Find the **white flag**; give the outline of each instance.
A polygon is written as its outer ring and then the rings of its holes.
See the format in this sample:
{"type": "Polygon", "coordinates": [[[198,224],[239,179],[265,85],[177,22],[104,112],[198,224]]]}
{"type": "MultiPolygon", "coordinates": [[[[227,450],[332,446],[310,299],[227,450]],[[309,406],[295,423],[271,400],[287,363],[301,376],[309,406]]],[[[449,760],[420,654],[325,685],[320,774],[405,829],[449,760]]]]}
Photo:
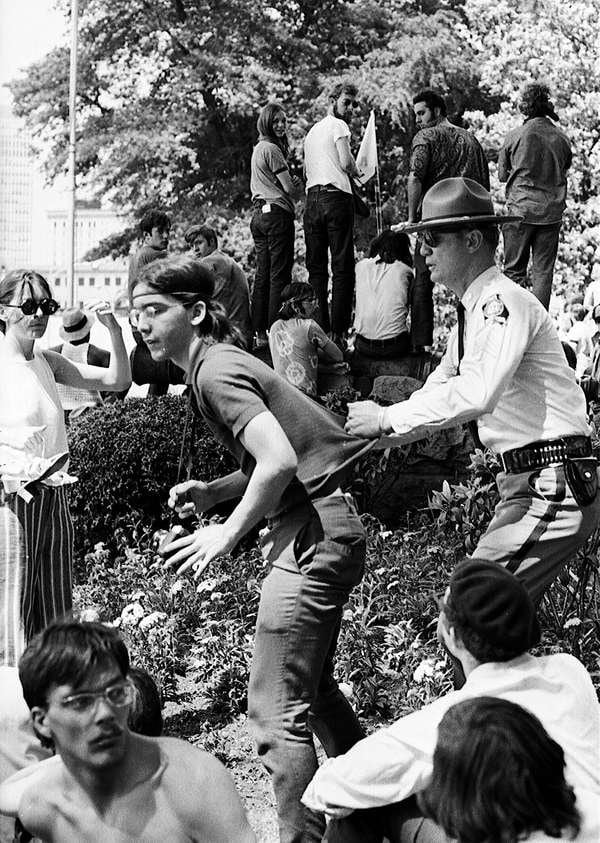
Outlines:
{"type": "Polygon", "coordinates": [[[373,176],[378,168],[378,162],[375,117],[374,112],[372,109],[356,160],[358,169],[363,173],[359,180],[363,185],[373,176]]]}

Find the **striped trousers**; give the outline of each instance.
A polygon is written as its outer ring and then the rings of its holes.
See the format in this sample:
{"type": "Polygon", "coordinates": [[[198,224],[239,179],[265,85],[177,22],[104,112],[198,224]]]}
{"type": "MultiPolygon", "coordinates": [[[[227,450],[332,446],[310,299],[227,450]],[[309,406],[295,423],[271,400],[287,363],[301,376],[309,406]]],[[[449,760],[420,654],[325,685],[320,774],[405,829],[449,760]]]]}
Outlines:
{"type": "Polygon", "coordinates": [[[53,620],[70,614],[72,603],[72,574],[73,530],[65,487],[48,487],[42,485],[38,493],[28,504],[15,494],[4,495],[0,507],[0,664],[15,667],[28,641],[53,620]]]}

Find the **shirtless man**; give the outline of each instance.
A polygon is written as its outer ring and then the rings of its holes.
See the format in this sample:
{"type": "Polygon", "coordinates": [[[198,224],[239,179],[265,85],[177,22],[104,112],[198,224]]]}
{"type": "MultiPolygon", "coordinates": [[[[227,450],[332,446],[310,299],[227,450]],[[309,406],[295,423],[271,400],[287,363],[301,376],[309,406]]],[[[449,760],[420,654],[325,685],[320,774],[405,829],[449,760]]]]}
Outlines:
{"type": "Polygon", "coordinates": [[[95,623],[70,623],[52,623],[30,643],[20,662],[19,671],[24,694],[37,733],[56,747],[57,756],[19,772],[0,787],[0,810],[18,818],[29,833],[49,843],[127,843],[131,841],[182,843],[256,843],[231,777],[218,760],[183,741],[172,738],[148,738],[132,733],[126,724],[133,693],[127,679],[129,660],[127,649],[115,630],[95,623]]]}

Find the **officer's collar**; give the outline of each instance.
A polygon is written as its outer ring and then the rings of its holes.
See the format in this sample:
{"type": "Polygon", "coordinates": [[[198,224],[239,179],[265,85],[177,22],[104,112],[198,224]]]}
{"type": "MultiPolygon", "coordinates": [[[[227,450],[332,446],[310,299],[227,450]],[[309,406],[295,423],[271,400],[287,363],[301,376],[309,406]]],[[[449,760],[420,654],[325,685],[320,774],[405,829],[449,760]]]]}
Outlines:
{"type": "Polygon", "coordinates": [[[471,283],[463,295],[461,301],[466,311],[473,311],[477,302],[482,294],[485,288],[496,280],[501,274],[497,266],[493,265],[488,268],[476,278],[471,283]]]}

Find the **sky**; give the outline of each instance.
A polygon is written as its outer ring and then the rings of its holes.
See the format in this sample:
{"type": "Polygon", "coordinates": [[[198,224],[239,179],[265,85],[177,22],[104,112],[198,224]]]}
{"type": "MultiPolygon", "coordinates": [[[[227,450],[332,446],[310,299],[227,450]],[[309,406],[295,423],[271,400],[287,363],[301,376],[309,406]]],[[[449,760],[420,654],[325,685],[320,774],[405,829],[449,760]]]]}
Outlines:
{"type": "MultiPolygon", "coordinates": [[[[0,86],[9,81],[23,68],[32,62],[43,57],[53,46],[62,41],[62,37],[68,25],[64,17],[55,10],[53,0],[0,0],[0,86]]],[[[11,102],[7,89],[0,87],[0,102],[5,103],[11,102]]]]}

